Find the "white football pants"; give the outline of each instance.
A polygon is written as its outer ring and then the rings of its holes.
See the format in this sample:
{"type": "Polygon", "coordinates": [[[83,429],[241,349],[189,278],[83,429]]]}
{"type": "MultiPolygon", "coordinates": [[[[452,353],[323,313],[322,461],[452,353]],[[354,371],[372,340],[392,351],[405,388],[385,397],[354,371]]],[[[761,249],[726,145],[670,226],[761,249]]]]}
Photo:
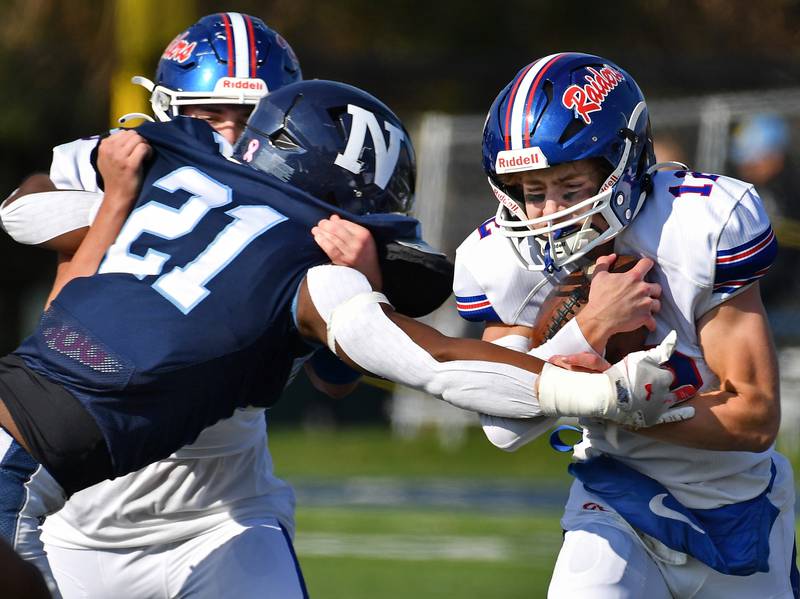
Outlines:
{"type": "Polygon", "coordinates": [[[143,599],[165,599],[172,598],[213,599],[232,597],[239,599],[307,599],[305,584],[289,537],[274,518],[237,522],[233,521],[203,534],[180,542],[137,549],[103,550],[62,548],[48,545],[47,552],[52,570],[64,599],[117,599],[124,597],[143,599]]]}

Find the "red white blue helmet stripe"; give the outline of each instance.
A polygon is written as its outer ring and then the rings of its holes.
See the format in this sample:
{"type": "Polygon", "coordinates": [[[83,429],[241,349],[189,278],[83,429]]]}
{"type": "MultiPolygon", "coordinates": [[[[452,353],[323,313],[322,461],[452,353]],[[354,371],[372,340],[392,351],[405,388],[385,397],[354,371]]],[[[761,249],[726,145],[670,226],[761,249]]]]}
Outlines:
{"type": "Polygon", "coordinates": [[[228,47],[228,77],[244,78],[255,77],[256,61],[256,52],[252,20],[249,16],[235,12],[221,13],[226,30],[228,47]]]}
{"type": "Polygon", "coordinates": [[[506,150],[519,149],[530,147],[530,127],[527,121],[533,99],[536,91],[548,69],[560,58],[568,54],[560,53],[547,56],[533,63],[520,73],[513,85],[505,116],[505,138],[506,150]]]}

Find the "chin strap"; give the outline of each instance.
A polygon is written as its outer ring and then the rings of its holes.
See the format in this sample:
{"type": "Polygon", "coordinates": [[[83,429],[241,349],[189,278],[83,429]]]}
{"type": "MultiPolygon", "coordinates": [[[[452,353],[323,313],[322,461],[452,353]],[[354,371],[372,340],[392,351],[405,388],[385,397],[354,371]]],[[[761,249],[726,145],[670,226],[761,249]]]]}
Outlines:
{"type": "Polygon", "coordinates": [[[122,125],[126,124],[128,121],[133,120],[141,119],[150,122],[156,122],[153,117],[144,113],[135,112],[124,115],[118,118],[118,123],[122,125]]]}

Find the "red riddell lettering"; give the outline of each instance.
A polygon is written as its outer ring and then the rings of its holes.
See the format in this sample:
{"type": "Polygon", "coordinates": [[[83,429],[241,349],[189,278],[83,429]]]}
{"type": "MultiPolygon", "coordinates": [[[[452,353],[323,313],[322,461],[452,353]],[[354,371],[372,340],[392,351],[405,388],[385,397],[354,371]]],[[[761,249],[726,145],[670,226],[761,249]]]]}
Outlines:
{"type": "Polygon", "coordinates": [[[264,89],[264,85],[261,81],[255,80],[225,80],[221,83],[223,88],[246,89],[260,90],[264,89]]]}
{"type": "Polygon", "coordinates": [[[592,67],[586,67],[590,74],[583,77],[588,83],[582,87],[576,84],[569,86],[565,91],[562,97],[562,104],[569,109],[574,109],[587,125],[592,123],[589,113],[601,110],[603,102],[610,92],[620,84],[626,78],[619,72],[605,64],[599,72],[592,67]]]}
{"type": "Polygon", "coordinates": [[[498,157],[497,162],[498,168],[509,168],[519,166],[525,166],[539,163],[539,155],[535,153],[525,156],[517,156],[509,159],[498,157]]]}

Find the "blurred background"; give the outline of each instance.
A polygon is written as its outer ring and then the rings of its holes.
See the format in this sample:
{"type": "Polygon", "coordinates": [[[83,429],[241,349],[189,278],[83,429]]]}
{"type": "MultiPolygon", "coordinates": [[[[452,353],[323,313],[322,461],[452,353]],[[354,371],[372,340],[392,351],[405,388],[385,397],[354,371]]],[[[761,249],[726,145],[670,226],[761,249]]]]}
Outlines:
{"type": "MultiPolygon", "coordinates": [[[[307,78],[337,79],[362,87],[385,101],[407,124],[416,143],[419,173],[416,214],[423,223],[426,239],[450,254],[476,225],[493,215],[496,207],[480,168],[480,134],[485,113],[495,96],[522,66],[547,53],[569,50],[597,53],[618,63],[635,77],[649,101],[659,160],[680,159],[695,169],[734,175],[755,183],[769,209],[782,250],[762,288],[780,351],[784,414],[780,446],[794,457],[800,445],[800,201],[795,197],[800,179],[800,2],[793,0],[669,0],[564,3],[551,0],[508,0],[500,5],[466,1],[283,0],[265,1],[149,0],[0,0],[0,197],[10,193],[28,173],[48,170],[53,145],[106,130],[125,112],[149,111],[146,91],[129,83],[131,75],[152,76],[163,48],[179,32],[205,14],[233,10],[258,16],[291,42],[307,78]]],[[[298,550],[313,597],[543,597],[560,541],[559,509],[566,495],[568,457],[555,454],[544,441],[511,455],[489,447],[467,414],[407,390],[368,383],[347,399],[334,401],[317,394],[305,380],[297,380],[270,415],[271,447],[278,472],[295,484],[298,492],[298,550]]],[[[54,257],[44,251],[16,245],[0,234],[0,351],[8,352],[34,327],[54,270],[54,257]]],[[[451,335],[478,335],[459,321],[451,301],[428,320],[451,335]]]]}

